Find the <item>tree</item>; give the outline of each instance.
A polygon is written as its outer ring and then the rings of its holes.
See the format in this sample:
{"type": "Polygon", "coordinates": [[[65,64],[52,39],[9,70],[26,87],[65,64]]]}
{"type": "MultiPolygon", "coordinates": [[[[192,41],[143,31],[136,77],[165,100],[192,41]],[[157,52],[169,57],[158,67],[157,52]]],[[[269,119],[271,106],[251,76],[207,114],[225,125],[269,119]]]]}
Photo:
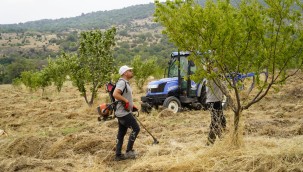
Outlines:
{"type": "Polygon", "coordinates": [[[116,28],[112,28],[103,32],[99,30],[81,32],[80,37],[80,43],[78,53],[78,55],[71,55],[68,57],[66,57],[68,62],[69,62],[70,74],[69,74],[74,85],[76,85],[81,94],[85,99],[86,103],[91,106],[92,105],[97,92],[98,87],[105,84],[105,82],[110,80],[111,73],[114,73],[113,59],[112,54],[112,49],[115,44],[114,39],[116,32],[116,28]],[[89,85],[91,94],[91,99],[88,101],[86,85],[89,85]]]}
{"type": "Polygon", "coordinates": [[[36,91],[39,88],[43,89],[42,90],[42,97],[45,90],[45,86],[46,87],[51,85],[51,80],[50,75],[47,70],[43,70],[41,71],[36,71],[38,72],[32,71],[25,71],[21,73],[21,77],[17,79],[14,80],[14,84],[22,82],[20,83],[22,83],[32,91],[36,91]]]}
{"type": "Polygon", "coordinates": [[[5,76],[5,66],[1,64],[0,65],[0,84],[4,84],[3,83],[5,76]]]}
{"type": "Polygon", "coordinates": [[[143,90],[143,86],[145,83],[148,77],[152,75],[155,72],[156,68],[156,62],[155,58],[151,58],[147,60],[143,61],[141,58],[141,56],[135,56],[132,62],[132,65],[134,73],[134,78],[136,81],[136,83],[137,89],[138,87],[141,93],[143,90]]]}
{"type": "Polygon", "coordinates": [[[60,92],[67,75],[69,74],[69,63],[65,53],[64,53],[55,60],[48,59],[48,65],[41,70],[39,71],[24,71],[22,72],[20,77],[13,80],[13,85],[17,86],[21,84],[22,83],[32,91],[36,91],[39,88],[43,89],[42,90],[42,97],[46,87],[50,86],[53,82],[56,87],[57,87],[57,91],[60,92]]]}
{"type": "Polygon", "coordinates": [[[37,64],[33,63],[35,62],[31,60],[27,60],[22,58],[21,59],[15,60],[10,64],[9,64],[3,69],[5,70],[4,73],[5,74],[3,82],[6,83],[11,83],[14,78],[20,77],[22,72],[24,71],[28,71],[33,70],[35,69],[37,64]]]}
{"type": "Polygon", "coordinates": [[[66,78],[70,71],[70,69],[69,62],[67,57],[68,55],[64,53],[61,54],[61,55],[54,60],[53,61],[50,57],[48,60],[48,66],[43,69],[44,70],[48,73],[52,81],[56,87],[58,92],[60,92],[64,82],[66,81],[66,78]]]}
{"type": "MultiPolygon", "coordinates": [[[[21,83],[22,83],[32,91],[36,91],[39,87],[39,81],[38,83],[39,78],[38,80],[39,77],[37,72],[29,71],[25,71],[21,73],[21,78],[20,76],[21,83]]],[[[16,81],[18,80],[13,80],[16,81]]]]}
{"type": "Polygon", "coordinates": [[[52,84],[51,79],[51,73],[49,73],[49,71],[45,69],[44,69],[39,72],[34,73],[38,76],[38,85],[42,90],[42,98],[45,91],[45,88],[51,85],[52,84]]]}
{"type": "Polygon", "coordinates": [[[234,113],[233,142],[236,146],[240,144],[239,137],[239,124],[242,112],[261,100],[268,94],[269,90],[284,84],[287,79],[296,73],[302,66],[303,62],[303,58],[302,54],[303,48],[302,14],[303,8],[302,2],[298,0],[264,0],[262,3],[257,0],[250,0],[242,1],[237,5],[231,5],[229,0],[207,1],[204,7],[200,6],[192,0],[183,1],[179,0],[167,1],[164,5],[157,1],[156,6],[155,19],[165,27],[164,32],[169,38],[179,49],[184,50],[192,51],[198,70],[194,77],[195,79],[203,77],[214,80],[217,83],[223,82],[227,84],[227,88],[222,86],[219,88],[231,99],[230,106],[234,113]],[[250,72],[254,72],[255,76],[253,91],[250,89],[245,95],[240,88],[243,83],[237,82],[237,73],[246,74],[250,72]],[[218,72],[207,73],[202,67],[208,64],[204,62],[209,62],[218,68],[218,72]],[[195,52],[206,52],[210,49],[212,53],[202,56],[195,52]],[[264,78],[260,75],[265,72],[264,78]]]}

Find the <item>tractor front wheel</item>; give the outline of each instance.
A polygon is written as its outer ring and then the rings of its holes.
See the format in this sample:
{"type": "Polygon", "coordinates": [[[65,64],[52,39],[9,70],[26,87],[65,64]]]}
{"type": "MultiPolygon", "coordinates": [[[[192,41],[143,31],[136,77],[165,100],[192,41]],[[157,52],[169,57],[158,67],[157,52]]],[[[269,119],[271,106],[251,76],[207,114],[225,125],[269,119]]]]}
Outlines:
{"type": "Polygon", "coordinates": [[[180,103],[179,99],[175,98],[177,97],[171,96],[169,97],[167,97],[164,102],[163,105],[165,107],[171,110],[175,113],[180,112],[181,107],[181,103],[180,103]]]}

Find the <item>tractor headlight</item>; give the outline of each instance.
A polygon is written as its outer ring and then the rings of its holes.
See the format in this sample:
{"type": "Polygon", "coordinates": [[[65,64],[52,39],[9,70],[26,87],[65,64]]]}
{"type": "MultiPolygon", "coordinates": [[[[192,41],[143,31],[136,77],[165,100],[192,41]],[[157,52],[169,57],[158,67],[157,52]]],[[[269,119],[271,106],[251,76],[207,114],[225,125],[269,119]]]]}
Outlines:
{"type": "Polygon", "coordinates": [[[152,89],[157,89],[158,88],[158,84],[154,84],[156,85],[148,85],[147,88],[147,92],[150,93],[151,93],[152,89]]]}
{"type": "Polygon", "coordinates": [[[148,85],[148,89],[151,89],[158,88],[159,85],[158,84],[156,85],[148,85]]]}

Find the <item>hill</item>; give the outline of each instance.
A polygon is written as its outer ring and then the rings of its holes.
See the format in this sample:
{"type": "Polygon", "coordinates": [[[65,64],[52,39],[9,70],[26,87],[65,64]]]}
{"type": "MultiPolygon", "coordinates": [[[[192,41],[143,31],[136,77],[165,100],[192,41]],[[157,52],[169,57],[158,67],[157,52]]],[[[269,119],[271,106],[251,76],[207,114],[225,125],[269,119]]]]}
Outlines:
{"type": "MultiPolygon", "coordinates": [[[[242,117],[243,145],[238,149],[233,148],[229,141],[228,131],[223,140],[216,142],[214,146],[205,146],[210,120],[209,111],[184,111],[175,115],[167,111],[153,111],[150,115],[142,113],[138,118],[145,126],[159,141],[159,145],[152,145],[153,140],[147,132],[142,127],[134,147],[139,154],[138,159],[119,162],[113,161],[117,123],[116,119],[100,123],[97,120],[97,114],[94,107],[108,99],[107,94],[101,88],[97,101],[92,108],[88,107],[75,88],[69,82],[65,83],[61,93],[57,93],[54,88],[50,88],[42,98],[40,91],[30,92],[24,88],[15,88],[10,85],[0,85],[0,129],[5,130],[8,135],[0,135],[0,171],[111,171],[252,171],[303,171],[303,120],[302,116],[303,106],[302,101],[303,95],[302,72],[292,78],[277,92],[270,92],[268,96],[249,110],[244,112],[242,117]]],[[[233,118],[231,110],[225,110],[228,123],[227,129],[231,130],[233,118]]],[[[134,91],[135,104],[139,105],[141,93],[134,91]]]]}
{"type": "Polygon", "coordinates": [[[116,46],[113,52],[116,64],[129,64],[134,56],[138,55],[145,59],[152,57],[156,57],[159,65],[165,68],[167,59],[166,59],[175,48],[171,43],[169,43],[167,38],[161,34],[162,29],[158,24],[153,21],[154,4],[152,4],[138,5],[129,7],[118,10],[102,11],[85,14],[76,17],[53,20],[43,20],[11,25],[0,25],[0,84],[11,83],[15,77],[19,77],[22,71],[31,70],[41,70],[47,63],[47,57],[55,58],[62,52],[73,53],[77,52],[79,34],[83,31],[95,29],[106,29],[114,25],[117,29],[116,46]]]}
{"type": "Polygon", "coordinates": [[[155,8],[153,3],[149,3],[151,4],[137,5],[128,7],[121,9],[106,11],[101,11],[93,12],[85,14],[84,13],[79,16],[74,17],[57,19],[53,20],[49,19],[45,19],[41,20],[15,24],[10,24],[0,25],[0,32],[19,32],[19,33],[28,31],[47,32],[53,32],[51,33],[58,32],[67,31],[71,29],[81,30],[102,29],[106,29],[114,25],[125,25],[129,23],[134,20],[143,19],[150,17],[153,13],[155,8]]]}
{"type": "MultiPolygon", "coordinates": [[[[175,46],[170,42],[165,35],[162,35],[162,27],[153,21],[153,14],[155,7],[153,3],[142,5],[137,5],[117,10],[103,11],[94,12],[85,14],[75,17],[52,20],[47,19],[23,23],[6,25],[0,25],[0,84],[12,83],[13,79],[19,77],[21,72],[29,70],[41,70],[47,63],[47,57],[56,58],[61,52],[74,53],[78,50],[78,40],[79,34],[83,31],[95,29],[107,29],[110,27],[115,26],[118,30],[116,38],[116,46],[113,52],[116,65],[125,64],[129,64],[134,57],[138,55],[145,59],[152,57],[156,57],[158,65],[165,70],[170,53],[177,50],[175,46]]],[[[232,4],[237,4],[239,0],[232,0],[232,4]]],[[[205,0],[197,1],[204,6],[205,0]]]]}
{"type": "MultiPolygon", "coordinates": [[[[136,20],[140,20],[144,19],[149,18],[153,15],[155,8],[154,2],[148,4],[136,5],[120,9],[105,11],[101,11],[93,12],[85,14],[83,13],[79,16],[67,18],[62,18],[53,20],[49,19],[45,19],[41,20],[22,23],[14,24],[0,24],[0,32],[4,33],[9,32],[16,32],[20,33],[29,31],[57,33],[58,32],[67,31],[71,29],[76,30],[107,29],[114,25],[124,25],[129,26],[130,23],[136,20]]],[[[144,27],[150,27],[155,28],[160,26],[154,22],[152,26],[145,25],[144,27]]],[[[237,0],[231,0],[230,3],[236,5],[241,1],[237,0]]],[[[204,5],[206,1],[204,0],[196,0],[200,5],[204,5]]]]}

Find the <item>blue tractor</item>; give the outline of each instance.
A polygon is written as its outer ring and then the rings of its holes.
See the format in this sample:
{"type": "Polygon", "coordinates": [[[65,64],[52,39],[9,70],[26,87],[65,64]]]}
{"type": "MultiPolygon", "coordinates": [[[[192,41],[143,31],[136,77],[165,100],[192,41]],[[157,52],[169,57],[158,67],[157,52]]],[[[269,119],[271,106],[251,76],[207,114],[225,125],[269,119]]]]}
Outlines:
{"type": "Polygon", "coordinates": [[[196,83],[191,80],[189,76],[195,72],[196,68],[195,64],[187,58],[191,54],[188,52],[172,52],[167,73],[167,77],[159,80],[150,82],[147,87],[147,92],[146,96],[141,97],[142,104],[141,105],[141,111],[149,113],[154,108],[158,109],[159,106],[163,106],[171,110],[175,113],[179,112],[181,109],[185,108],[197,110],[205,109],[207,108],[205,90],[205,81],[201,81],[200,83],[196,83]]]}
{"type": "MultiPolygon", "coordinates": [[[[141,110],[144,112],[150,113],[153,107],[154,108],[158,109],[160,105],[172,110],[175,114],[185,108],[197,110],[208,109],[208,105],[206,103],[206,80],[203,80],[198,83],[196,83],[189,78],[196,70],[196,66],[192,61],[187,58],[190,54],[189,52],[173,52],[170,59],[167,73],[167,77],[159,80],[150,82],[147,87],[147,92],[146,96],[141,97],[142,104],[141,105],[141,110]]],[[[236,82],[243,82],[246,77],[252,77],[253,81],[250,89],[252,89],[254,85],[255,77],[255,72],[245,74],[237,73],[227,74],[227,78],[234,78],[236,82]]],[[[223,109],[227,106],[228,99],[225,95],[222,102],[223,109]]],[[[262,73],[266,75],[266,71],[262,73]]]]}

